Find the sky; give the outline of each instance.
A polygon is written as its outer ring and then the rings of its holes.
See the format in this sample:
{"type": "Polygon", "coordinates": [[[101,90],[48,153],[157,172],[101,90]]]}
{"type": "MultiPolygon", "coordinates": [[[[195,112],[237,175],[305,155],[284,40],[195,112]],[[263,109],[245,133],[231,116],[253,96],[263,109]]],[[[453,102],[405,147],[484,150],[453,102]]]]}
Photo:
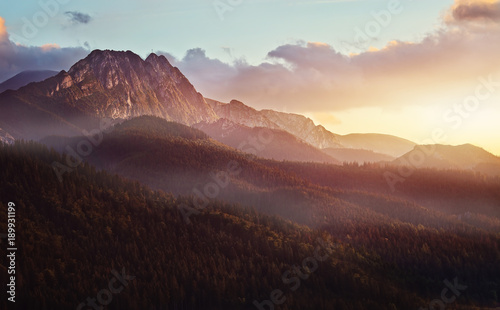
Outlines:
{"type": "Polygon", "coordinates": [[[500,13],[500,0],[316,0],[304,1],[265,0],[137,0],[103,1],[54,0],[0,2],[0,82],[27,69],[68,70],[71,65],[94,49],[131,50],[144,58],[151,52],[163,54],[188,77],[194,86],[206,97],[226,102],[237,99],[257,109],[269,109],[306,115],[329,130],[339,134],[372,132],[396,135],[423,144],[435,143],[454,144],[472,143],[500,156],[500,13]]]}

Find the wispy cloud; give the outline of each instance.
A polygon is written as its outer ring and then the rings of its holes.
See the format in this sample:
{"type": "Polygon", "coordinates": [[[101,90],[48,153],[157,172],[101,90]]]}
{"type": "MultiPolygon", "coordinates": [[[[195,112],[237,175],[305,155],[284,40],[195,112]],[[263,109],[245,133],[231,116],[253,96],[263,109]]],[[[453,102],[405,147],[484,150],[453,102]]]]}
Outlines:
{"type": "Polygon", "coordinates": [[[76,11],[69,11],[65,12],[65,14],[70,20],[73,24],[87,24],[92,21],[92,17],[88,14],[76,11]]]}

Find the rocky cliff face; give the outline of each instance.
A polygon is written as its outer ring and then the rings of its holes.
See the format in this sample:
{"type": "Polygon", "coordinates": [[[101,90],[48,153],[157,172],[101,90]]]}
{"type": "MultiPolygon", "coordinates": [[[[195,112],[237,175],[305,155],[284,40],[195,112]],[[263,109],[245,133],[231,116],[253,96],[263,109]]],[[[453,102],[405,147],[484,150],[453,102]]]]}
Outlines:
{"type": "Polygon", "coordinates": [[[220,118],[224,118],[236,123],[251,127],[266,127],[266,128],[283,130],[318,148],[335,148],[341,146],[338,136],[328,131],[322,126],[318,126],[310,119],[302,115],[279,112],[271,110],[266,110],[258,111],[236,100],[233,100],[227,104],[208,99],[207,101],[220,118]]]}
{"type": "Polygon", "coordinates": [[[315,125],[313,121],[305,116],[296,114],[279,112],[271,110],[264,110],[260,112],[284,130],[300,138],[306,142],[318,148],[336,148],[341,146],[337,135],[327,130],[322,125],[315,125]]]}
{"type": "Polygon", "coordinates": [[[238,124],[250,127],[264,127],[272,129],[281,129],[279,126],[270,120],[262,113],[248,106],[237,100],[233,100],[227,104],[217,101],[209,99],[206,99],[208,103],[216,113],[218,117],[233,121],[238,124]]]}
{"type": "Polygon", "coordinates": [[[154,115],[168,120],[190,125],[200,122],[215,122],[218,117],[202,96],[179,70],[171,65],[165,57],[152,54],[145,60],[132,52],[108,51],[95,50],[85,58],[74,64],[68,72],[62,71],[55,76],[41,82],[30,84],[15,91],[6,91],[0,95],[0,109],[4,112],[0,117],[0,127],[5,128],[16,137],[37,139],[50,134],[72,134],[80,132],[80,128],[94,128],[98,118],[126,119],[143,115],[154,115]]]}
{"type": "Polygon", "coordinates": [[[372,151],[380,155],[386,155],[390,156],[377,156],[377,158],[385,158],[388,160],[398,157],[412,150],[416,144],[410,141],[395,136],[380,134],[361,134],[339,135],[329,131],[321,125],[316,125],[311,119],[299,114],[287,113],[270,110],[264,110],[258,111],[234,99],[229,103],[224,103],[206,98],[207,102],[217,114],[221,118],[227,119],[235,123],[250,127],[263,127],[282,130],[287,132],[307,143],[319,149],[354,149],[360,151],[372,151]]]}
{"type": "Polygon", "coordinates": [[[145,60],[130,51],[123,52],[95,50],[89,56],[75,64],[68,72],[59,74],[47,95],[52,97],[71,96],[70,104],[86,113],[99,117],[121,118],[125,119],[142,115],[153,115],[162,117],[166,119],[190,125],[202,121],[214,121],[218,118],[205,101],[202,95],[197,92],[193,86],[179,70],[171,65],[165,57],[152,54],[145,60]]]}

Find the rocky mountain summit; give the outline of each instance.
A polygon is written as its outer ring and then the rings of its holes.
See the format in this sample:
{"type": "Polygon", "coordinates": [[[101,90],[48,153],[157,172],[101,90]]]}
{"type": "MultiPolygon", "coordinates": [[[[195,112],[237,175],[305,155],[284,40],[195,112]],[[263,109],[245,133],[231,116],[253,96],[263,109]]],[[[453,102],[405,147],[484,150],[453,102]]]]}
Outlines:
{"type": "Polygon", "coordinates": [[[250,127],[265,127],[271,129],[279,129],[290,133],[304,141],[318,148],[336,147],[340,147],[337,135],[328,131],[321,125],[317,126],[311,119],[302,115],[289,113],[279,112],[272,110],[265,110],[259,111],[252,108],[237,100],[233,100],[229,103],[223,103],[218,101],[207,99],[207,101],[220,118],[224,118],[230,120],[235,123],[250,127]]]}
{"type": "Polygon", "coordinates": [[[68,72],[62,71],[55,76],[38,83],[32,83],[23,87],[16,91],[6,91],[0,95],[0,109],[5,112],[0,115],[0,125],[16,136],[26,138],[39,138],[49,134],[74,134],[82,128],[92,127],[96,119],[106,118],[117,119],[127,119],[143,115],[152,115],[188,125],[204,121],[211,122],[219,119],[202,96],[179,70],[171,65],[165,57],[152,54],[144,60],[139,56],[129,51],[96,50],[75,64],[68,72]]]}
{"type": "MultiPolygon", "coordinates": [[[[130,51],[95,50],[86,57],[75,64],[67,71],[61,71],[56,75],[40,82],[31,83],[17,90],[8,90],[0,94],[0,126],[15,139],[40,139],[52,135],[75,136],[85,131],[100,129],[100,119],[111,119],[113,123],[145,115],[150,115],[186,125],[209,124],[225,119],[236,124],[250,128],[263,128],[287,132],[302,142],[318,149],[358,149],[362,152],[371,151],[396,157],[403,155],[414,147],[414,142],[387,135],[351,135],[343,136],[331,132],[321,125],[316,125],[313,120],[302,115],[271,110],[257,110],[236,100],[226,103],[204,98],[181,72],[178,68],[172,66],[166,58],[152,53],[145,59],[130,51]]],[[[279,134],[285,144],[298,146],[291,137],[279,134]]],[[[318,158],[331,157],[321,153],[318,158]]],[[[278,158],[276,152],[272,152],[273,158],[278,158]]],[[[216,135],[222,137],[224,132],[216,135]]]]}
{"type": "Polygon", "coordinates": [[[120,118],[125,119],[147,114],[190,125],[202,121],[213,121],[217,118],[202,96],[179,70],[171,65],[165,57],[152,54],[144,60],[132,52],[103,51],[97,50],[84,59],[78,62],[66,73],[62,72],[58,75],[58,79],[54,80],[47,94],[50,97],[71,97],[73,106],[88,114],[100,117],[120,118]]]}

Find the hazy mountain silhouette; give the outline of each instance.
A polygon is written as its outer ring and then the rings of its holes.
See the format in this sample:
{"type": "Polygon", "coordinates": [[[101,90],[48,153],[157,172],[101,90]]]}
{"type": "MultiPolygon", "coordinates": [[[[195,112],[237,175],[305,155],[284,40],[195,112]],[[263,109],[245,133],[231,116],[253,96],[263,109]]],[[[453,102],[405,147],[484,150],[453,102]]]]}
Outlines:
{"type": "Polygon", "coordinates": [[[411,151],[399,158],[391,162],[398,165],[412,165],[418,168],[456,169],[461,169],[477,171],[493,175],[499,175],[500,167],[500,158],[479,147],[469,144],[456,146],[446,145],[433,145],[417,146],[411,151]]]}
{"type": "MultiPolygon", "coordinates": [[[[340,135],[332,133],[320,125],[315,125],[312,120],[304,116],[298,114],[278,112],[271,110],[263,110],[259,111],[247,106],[243,103],[234,99],[229,103],[224,103],[214,100],[206,99],[208,104],[214,109],[218,116],[249,127],[264,127],[272,129],[280,129],[289,132],[304,141],[320,149],[343,149],[345,148],[366,150],[395,157],[401,156],[411,150],[416,144],[408,140],[389,135],[377,134],[360,134],[340,135]]],[[[387,161],[389,157],[380,157],[387,161]]]]}
{"type": "Polygon", "coordinates": [[[30,83],[35,82],[39,82],[44,80],[57,74],[57,71],[45,70],[30,70],[24,71],[19,73],[11,78],[6,80],[0,84],[0,94],[6,90],[16,90],[30,83]]]}
{"type": "Polygon", "coordinates": [[[205,132],[216,140],[245,152],[250,153],[265,158],[279,160],[299,161],[310,162],[323,162],[335,164],[341,164],[338,160],[330,156],[321,150],[305,142],[284,130],[278,129],[271,129],[264,127],[249,127],[235,123],[226,119],[221,119],[213,123],[200,123],[192,126],[205,132]]]}

